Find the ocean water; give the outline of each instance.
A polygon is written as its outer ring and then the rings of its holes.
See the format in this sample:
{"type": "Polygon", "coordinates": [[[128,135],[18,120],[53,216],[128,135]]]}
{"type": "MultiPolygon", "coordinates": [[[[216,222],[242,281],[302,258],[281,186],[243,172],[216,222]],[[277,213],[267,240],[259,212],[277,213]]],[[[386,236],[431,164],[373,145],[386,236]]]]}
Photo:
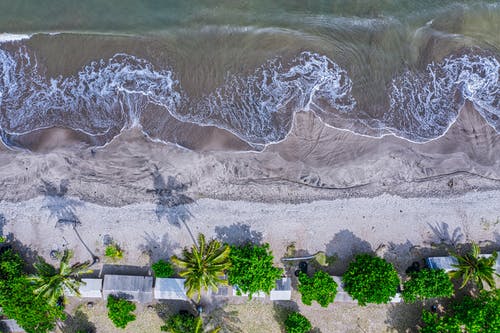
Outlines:
{"type": "Polygon", "coordinates": [[[409,141],[423,143],[442,136],[454,122],[465,103],[471,103],[491,127],[500,132],[500,3],[493,1],[408,1],[404,0],[298,1],[287,0],[275,1],[252,0],[242,1],[116,1],[12,1],[0,0],[0,133],[5,145],[14,145],[13,137],[52,127],[70,128],[100,139],[100,145],[109,142],[122,131],[137,126],[151,138],[187,146],[181,138],[188,131],[200,131],[208,127],[218,128],[237,137],[256,149],[285,139],[290,132],[295,112],[314,112],[327,125],[363,135],[377,137],[393,135],[409,141]]]}

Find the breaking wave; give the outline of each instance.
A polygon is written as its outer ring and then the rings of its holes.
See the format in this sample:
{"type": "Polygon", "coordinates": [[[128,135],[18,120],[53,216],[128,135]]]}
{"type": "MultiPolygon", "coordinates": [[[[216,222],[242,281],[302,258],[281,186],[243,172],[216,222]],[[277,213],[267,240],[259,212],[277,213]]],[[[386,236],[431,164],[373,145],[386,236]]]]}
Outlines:
{"type": "MultiPolygon", "coordinates": [[[[268,61],[249,75],[230,74],[221,86],[199,98],[192,98],[184,92],[172,69],[159,70],[146,60],[127,54],[117,54],[110,59],[90,63],[73,76],[48,78],[34,55],[23,45],[15,51],[0,50],[0,125],[4,135],[25,134],[38,129],[56,126],[66,127],[82,131],[88,134],[104,136],[109,143],[122,129],[141,125],[141,117],[153,106],[162,110],[153,114],[160,121],[162,117],[173,116],[178,120],[204,126],[214,126],[230,131],[253,146],[276,142],[285,139],[291,129],[294,113],[300,111],[314,112],[328,125],[375,137],[390,134],[416,142],[425,142],[443,135],[455,120],[465,101],[469,100],[492,127],[500,131],[500,114],[499,61],[492,55],[471,55],[451,56],[438,63],[429,64],[424,72],[407,71],[393,79],[387,90],[388,109],[380,116],[368,110],[360,110],[352,93],[353,84],[346,71],[326,56],[311,52],[304,52],[289,61],[278,58],[268,61]]],[[[142,130],[151,136],[156,132],[143,126],[142,130]]]]}

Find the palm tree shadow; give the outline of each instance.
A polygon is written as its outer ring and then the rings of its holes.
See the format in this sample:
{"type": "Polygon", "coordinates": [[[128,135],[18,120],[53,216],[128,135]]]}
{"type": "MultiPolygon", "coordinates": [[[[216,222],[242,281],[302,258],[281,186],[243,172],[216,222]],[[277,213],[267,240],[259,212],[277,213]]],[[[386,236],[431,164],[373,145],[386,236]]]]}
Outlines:
{"type": "Polygon", "coordinates": [[[39,189],[44,196],[45,206],[41,207],[48,209],[50,213],[50,217],[55,217],[57,220],[56,227],[61,227],[65,225],[77,225],[81,224],[75,212],[76,207],[84,205],[79,201],[65,197],[68,192],[69,184],[68,180],[63,179],[58,186],[42,179],[42,184],[39,189]]]}
{"type": "Polygon", "coordinates": [[[441,224],[437,223],[434,225],[427,223],[433,233],[433,237],[431,241],[431,244],[450,246],[456,248],[464,239],[464,235],[459,227],[455,228],[450,234],[449,225],[443,222],[441,224]]]}
{"type": "Polygon", "coordinates": [[[150,258],[150,264],[154,263],[161,259],[167,259],[171,256],[175,249],[180,247],[180,243],[170,240],[168,234],[165,234],[161,237],[158,236],[152,233],[147,233],[143,237],[146,243],[139,245],[139,249],[144,253],[148,254],[150,258]]]}
{"type": "Polygon", "coordinates": [[[238,327],[241,321],[238,317],[238,313],[236,310],[230,311],[226,310],[227,302],[226,300],[219,302],[214,301],[208,308],[204,316],[207,324],[213,327],[220,327],[220,332],[229,333],[243,333],[242,329],[238,327]]]}
{"type": "Polygon", "coordinates": [[[67,317],[63,324],[61,328],[62,333],[93,333],[97,332],[97,328],[93,323],[89,321],[89,317],[85,313],[80,310],[77,310],[74,315],[67,314],[67,317]]]}
{"type": "Polygon", "coordinates": [[[249,243],[256,244],[260,244],[262,240],[262,233],[257,231],[251,230],[249,225],[240,223],[235,223],[229,226],[219,226],[215,227],[216,238],[220,240],[222,243],[232,245],[240,246],[249,243]]]}

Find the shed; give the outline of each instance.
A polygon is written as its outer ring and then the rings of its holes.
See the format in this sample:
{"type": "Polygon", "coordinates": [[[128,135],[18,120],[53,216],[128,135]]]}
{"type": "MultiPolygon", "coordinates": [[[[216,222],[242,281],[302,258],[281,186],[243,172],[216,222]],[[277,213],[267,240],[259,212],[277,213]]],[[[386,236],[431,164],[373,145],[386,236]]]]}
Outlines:
{"type": "Polygon", "coordinates": [[[0,321],[0,330],[1,332],[12,333],[26,333],[25,330],[20,327],[14,319],[6,319],[0,321]]]}
{"type": "Polygon", "coordinates": [[[155,281],[154,294],[154,298],[157,299],[182,300],[188,300],[188,299],[184,285],[185,279],[167,278],[156,278],[155,281]]]}
{"type": "Polygon", "coordinates": [[[281,278],[283,279],[276,280],[276,287],[270,291],[270,300],[274,301],[281,300],[290,300],[292,291],[291,290],[291,279],[289,278],[281,278]]]}
{"type": "MultiPolygon", "coordinates": [[[[79,290],[82,298],[102,298],[102,279],[92,278],[83,278],[82,281],[83,282],[80,287],[79,290]]],[[[65,287],[65,294],[70,297],[75,296],[73,292],[65,287]]]]}
{"type": "Polygon", "coordinates": [[[430,257],[425,260],[428,267],[432,269],[442,269],[446,272],[448,272],[454,270],[453,264],[454,265],[458,264],[458,262],[456,258],[451,256],[444,256],[442,257],[430,257]]]}
{"type": "Polygon", "coordinates": [[[104,275],[103,296],[107,299],[109,295],[113,295],[125,298],[129,300],[141,303],[147,303],[153,301],[153,277],[149,276],[138,276],[116,275],[104,275]]]}

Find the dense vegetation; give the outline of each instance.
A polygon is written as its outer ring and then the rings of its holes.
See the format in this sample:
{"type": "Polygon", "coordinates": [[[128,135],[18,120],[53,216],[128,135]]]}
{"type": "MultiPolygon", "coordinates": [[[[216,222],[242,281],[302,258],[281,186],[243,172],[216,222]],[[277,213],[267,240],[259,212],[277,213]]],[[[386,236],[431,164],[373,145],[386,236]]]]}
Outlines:
{"type": "Polygon", "coordinates": [[[323,307],[327,307],[331,303],[333,303],[335,296],[337,292],[337,283],[333,279],[333,278],[326,273],[322,271],[318,271],[311,277],[310,277],[304,273],[300,273],[299,277],[299,281],[298,290],[301,294],[302,303],[307,305],[311,305],[312,301],[316,301],[323,307]]]}
{"type": "Polygon", "coordinates": [[[273,266],[273,255],[269,248],[269,244],[258,245],[250,244],[240,246],[232,246],[230,256],[232,266],[228,271],[228,277],[230,285],[237,285],[239,294],[244,293],[249,293],[249,297],[260,291],[268,293],[275,287],[277,279],[281,278],[282,273],[281,269],[273,266]]]}
{"type": "Polygon", "coordinates": [[[422,320],[423,324],[420,330],[421,333],[433,333],[437,332],[450,333],[487,333],[500,332],[500,289],[490,291],[482,291],[478,297],[466,296],[461,300],[455,300],[449,309],[442,314],[437,314],[424,310],[422,314],[422,320]]]}
{"type": "Polygon", "coordinates": [[[473,282],[479,289],[483,289],[486,283],[490,288],[494,289],[496,288],[495,284],[494,275],[500,276],[495,273],[495,268],[494,268],[498,254],[494,251],[489,258],[480,256],[480,249],[478,245],[472,242],[472,246],[471,251],[463,255],[455,254],[452,255],[457,259],[458,264],[454,265],[456,269],[450,273],[452,278],[462,278],[462,283],[460,288],[463,288],[469,282],[473,282]]]}
{"type": "Polygon", "coordinates": [[[105,256],[111,259],[112,260],[119,260],[123,258],[123,251],[119,246],[118,244],[114,243],[112,243],[105,248],[105,256]]]}
{"type": "Polygon", "coordinates": [[[381,258],[372,256],[368,254],[362,254],[356,256],[354,261],[350,263],[346,272],[343,276],[344,289],[362,306],[368,303],[388,303],[396,293],[400,283],[398,274],[393,265],[381,258]]]}
{"type": "Polygon", "coordinates": [[[298,312],[294,312],[290,313],[285,321],[285,329],[287,333],[305,333],[309,332],[312,328],[312,326],[309,320],[304,316],[298,312]]]}
{"type": "Polygon", "coordinates": [[[136,305],[130,301],[111,295],[108,298],[107,302],[108,316],[116,327],[121,328],[125,328],[129,322],[134,321],[136,317],[131,312],[136,309],[136,305]]]}
{"type": "Polygon", "coordinates": [[[410,279],[404,283],[404,287],[402,295],[405,302],[414,302],[418,300],[423,300],[428,298],[449,297],[453,295],[454,291],[453,285],[447,273],[443,270],[436,270],[425,268],[421,270],[410,274],[410,279]]]}
{"type": "Polygon", "coordinates": [[[173,255],[171,259],[174,264],[181,268],[179,275],[186,279],[185,284],[187,296],[191,297],[197,292],[197,300],[200,300],[202,290],[207,290],[211,289],[217,291],[219,285],[227,285],[227,280],[224,279],[225,271],[230,268],[231,264],[229,259],[230,253],[230,247],[226,245],[222,245],[218,240],[212,240],[207,244],[203,234],[199,234],[198,241],[198,245],[193,245],[191,250],[183,249],[183,259],[173,255]]]}
{"type": "Polygon", "coordinates": [[[89,268],[91,262],[76,263],[70,266],[69,262],[73,255],[72,251],[68,250],[64,250],[64,252],[58,255],[60,262],[58,269],[46,262],[43,258],[39,257],[37,262],[34,266],[38,274],[29,277],[29,279],[34,282],[37,288],[34,293],[43,295],[51,305],[55,305],[57,301],[64,298],[65,290],[69,290],[75,295],[80,296],[79,288],[82,283],[79,279],[79,275],[93,272],[89,268]]]}
{"type": "Polygon", "coordinates": [[[160,259],[152,265],[152,269],[154,273],[154,276],[158,278],[167,278],[171,277],[174,273],[174,270],[170,262],[160,259]]]}
{"type": "Polygon", "coordinates": [[[201,333],[205,332],[210,333],[216,333],[220,331],[220,328],[213,329],[208,331],[204,329],[203,325],[203,321],[200,316],[196,317],[194,315],[187,313],[180,313],[169,317],[166,322],[164,326],[161,327],[161,331],[164,331],[172,333],[201,333]]]}
{"type": "Polygon", "coordinates": [[[52,331],[57,320],[66,318],[62,307],[50,305],[48,301],[43,295],[37,296],[35,293],[36,287],[28,278],[26,274],[23,270],[25,263],[18,254],[11,249],[1,249],[0,260],[0,304],[2,311],[8,318],[15,319],[20,326],[28,333],[42,333],[52,331]]]}

